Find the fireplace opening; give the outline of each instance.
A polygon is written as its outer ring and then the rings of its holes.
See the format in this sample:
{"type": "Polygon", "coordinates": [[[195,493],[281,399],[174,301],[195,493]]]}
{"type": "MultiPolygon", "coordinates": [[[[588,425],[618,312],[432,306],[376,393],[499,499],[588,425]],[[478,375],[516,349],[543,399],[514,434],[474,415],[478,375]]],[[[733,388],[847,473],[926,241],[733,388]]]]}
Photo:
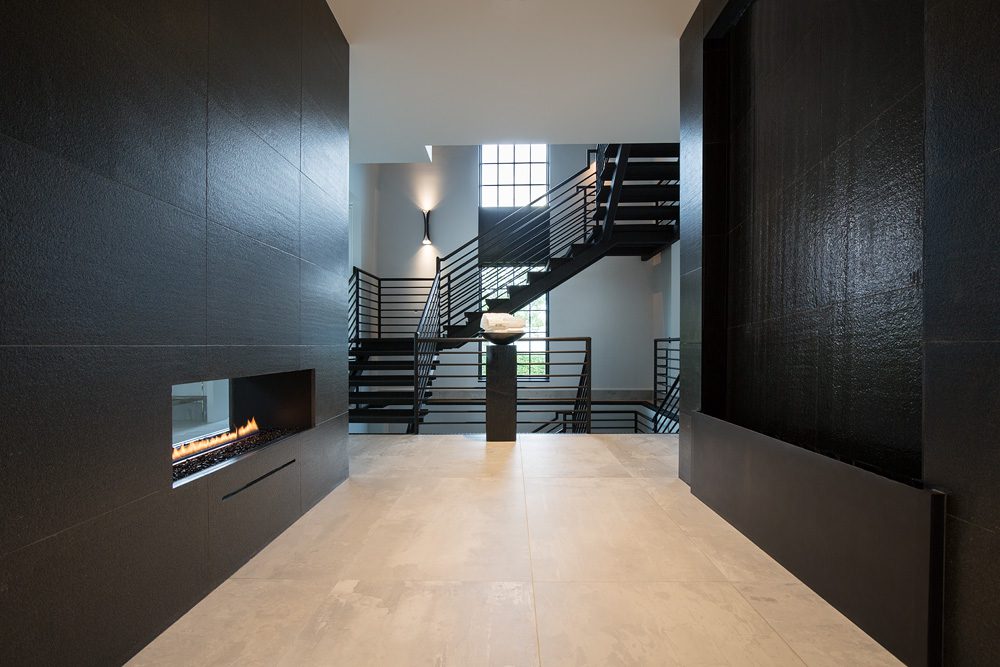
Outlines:
{"type": "Polygon", "coordinates": [[[172,386],[171,403],[173,427],[171,445],[172,475],[175,485],[232,462],[244,455],[314,426],[314,370],[292,372],[180,384],[172,386]]]}

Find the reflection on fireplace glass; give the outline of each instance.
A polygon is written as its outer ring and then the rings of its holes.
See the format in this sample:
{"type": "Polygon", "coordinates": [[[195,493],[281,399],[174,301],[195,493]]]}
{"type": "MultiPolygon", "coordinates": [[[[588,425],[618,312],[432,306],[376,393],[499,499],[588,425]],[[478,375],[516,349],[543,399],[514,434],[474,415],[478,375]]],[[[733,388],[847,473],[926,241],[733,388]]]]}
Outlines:
{"type": "Polygon", "coordinates": [[[175,446],[179,444],[224,433],[230,429],[230,383],[228,379],[222,379],[176,385],[172,386],[172,415],[173,425],[172,442],[175,446]]]}

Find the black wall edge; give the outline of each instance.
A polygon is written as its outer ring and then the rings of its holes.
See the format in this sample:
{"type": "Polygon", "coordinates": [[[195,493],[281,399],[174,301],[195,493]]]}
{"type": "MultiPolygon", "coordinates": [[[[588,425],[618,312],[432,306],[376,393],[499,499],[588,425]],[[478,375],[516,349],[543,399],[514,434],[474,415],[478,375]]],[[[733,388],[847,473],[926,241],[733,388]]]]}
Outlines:
{"type": "Polygon", "coordinates": [[[909,666],[941,664],[941,589],[944,537],[945,494],[908,486],[816,453],[697,412],[691,421],[694,439],[692,493],[909,666]]]}

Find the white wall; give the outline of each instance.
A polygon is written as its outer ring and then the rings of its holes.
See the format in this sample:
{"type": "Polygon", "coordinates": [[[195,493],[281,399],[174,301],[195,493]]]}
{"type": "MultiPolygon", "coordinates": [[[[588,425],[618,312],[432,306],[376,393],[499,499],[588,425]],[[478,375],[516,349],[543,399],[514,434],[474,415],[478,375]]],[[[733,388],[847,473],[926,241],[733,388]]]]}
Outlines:
{"type": "Polygon", "coordinates": [[[377,211],[379,202],[378,191],[378,165],[351,164],[349,175],[349,260],[352,265],[377,274],[377,242],[378,216],[377,211]]]}
{"type": "Polygon", "coordinates": [[[358,162],[414,162],[424,160],[423,145],[459,145],[513,140],[554,143],[678,141],[679,135],[679,38],[698,0],[478,0],[328,0],[350,43],[350,126],[352,159],[358,162]]]}
{"type": "MultiPolygon", "coordinates": [[[[606,257],[550,293],[550,336],[591,336],[594,355],[594,389],[646,390],[652,387],[652,342],[655,337],[677,334],[678,326],[677,267],[675,243],[671,251],[644,263],[637,257],[606,257]]],[[[377,273],[383,277],[434,276],[436,256],[443,256],[478,235],[478,146],[435,146],[431,164],[381,164],[377,171],[377,205],[368,230],[361,232],[374,239],[377,273]],[[424,207],[431,207],[431,246],[422,246],[422,219],[420,211],[424,207]]],[[[588,144],[550,146],[550,183],[554,185],[586,166],[588,144]]]]}
{"type": "Polygon", "coordinates": [[[378,273],[384,277],[434,277],[437,256],[445,256],[478,234],[478,146],[433,147],[433,163],[417,164],[380,164],[378,178],[377,255],[378,273]],[[421,245],[423,230],[422,209],[431,209],[430,234],[433,243],[429,246],[421,245]]]}
{"type": "Polygon", "coordinates": [[[552,336],[590,336],[592,340],[594,389],[643,390],[652,388],[652,370],[654,327],[652,282],[652,265],[635,257],[605,257],[550,293],[550,331],[552,336]]]}

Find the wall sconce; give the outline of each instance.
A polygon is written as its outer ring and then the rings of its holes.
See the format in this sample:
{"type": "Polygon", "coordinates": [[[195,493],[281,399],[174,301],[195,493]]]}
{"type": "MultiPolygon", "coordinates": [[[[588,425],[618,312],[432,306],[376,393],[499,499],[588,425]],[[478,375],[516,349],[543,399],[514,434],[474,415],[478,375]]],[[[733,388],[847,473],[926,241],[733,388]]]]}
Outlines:
{"type": "Polygon", "coordinates": [[[430,210],[423,210],[424,233],[422,243],[422,245],[431,245],[432,243],[429,234],[429,224],[430,210]]]}

